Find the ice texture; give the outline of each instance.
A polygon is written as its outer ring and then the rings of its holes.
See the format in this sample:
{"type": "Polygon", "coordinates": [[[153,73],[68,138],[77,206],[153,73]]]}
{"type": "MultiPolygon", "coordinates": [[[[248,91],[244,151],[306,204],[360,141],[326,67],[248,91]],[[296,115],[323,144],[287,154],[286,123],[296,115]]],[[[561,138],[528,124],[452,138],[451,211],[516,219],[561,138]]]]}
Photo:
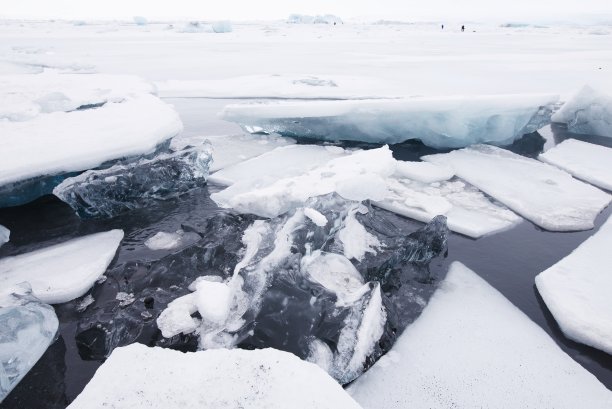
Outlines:
{"type": "Polygon", "coordinates": [[[122,230],[113,230],[105,232],[93,234],[16,256],[6,257],[0,260],[0,285],[7,286],[29,281],[34,295],[43,302],[51,304],[63,303],[82,296],[91,288],[98,278],[102,276],[113,259],[124,234],[122,230]]]}
{"type": "Polygon", "coordinates": [[[330,377],[316,365],[301,360],[292,354],[273,349],[251,350],[212,350],[187,353],[156,347],[150,348],[140,344],[133,344],[125,347],[117,348],[98,370],[91,381],[68,408],[72,409],[98,407],[103,405],[118,408],[167,408],[182,407],[233,408],[246,407],[256,409],[286,409],[335,408],[360,409],[359,405],[330,377]]]}
{"type": "Polygon", "coordinates": [[[0,293],[0,403],[7,396],[35,364],[55,339],[59,324],[54,309],[50,306],[42,302],[32,295],[31,289],[27,283],[22,283],[18,285],[3,283],[0,293]]]}
{"type": "Polygon", "coordinates": [[[220,20],[222,21],[217,21],[212,23],[212,28],[213,32],[218,33],[228,33],[233,31],[231,22],[227,20],[220,20]]]}
{"type": "Polygon", "coordinates": [[[385,408],[389,409],[413,407],[420,408],[479,407],[502,408],[533,407],[554,409],[585,407],[601,409],[611,407],[612,395],[595,377],[564,353],[548,335],[492,287],[462,264],[456,262],[451,265],[446,278],[418,319],[404,331],[390,351],[349,387],[349,393],[366,409],[385,408]]]}
{"type": "Polygon", "coordinates": [[[0,121],[0,203],[0,207],[24,203],[50,192],[67,174],[97,167],[111,160],[152,153],[163,142],[178,134],[182,128],[181,120],[173,108],[152,95],[141,95],[127,98],[122,102],[107,103],[99,108],[69,112],[56,112],[38,116],[28,121],[20,122],[0,121]]]}
{"type": "Polygon", "coordinates": [[[190,190],[205,185],[212,156],[210,145],[206,143],[195,147],[187,147],[179,151],[159,154],[151,159],[143,159],[125,164],[117,164],[104,170],[91,170],[65,180],[53,189],[53,194],[68,204],[82,217],[112,217],[128,210],[149,206],[157,201],[177,197],[190,190]]]}
{"type": "Polygon", "coordinates": [[[535,131],[550,122],[553,104],[559,99],[555,95],[493,95],[489,96],[451,97],[422,97],[391,99],[339,101],[296,101],[261,104],[229,104],[223,112],[223,118],[241,125],[247,130],[255,130],[295,137],[305,137],[332,141],[346,140],[393,144],[412,139],[419,139],[426,145],[437,148],[462,147],[477,143],[509,144],[521,136],[535,131]]]}
{"type": "Polygon", "coordinates": [[[180,247],[183,243],[185,232],[182,230],[178,230],[175,232],[167,232],[161,231],[150,237],[145,241],[145,246],[151,250],[169,250],[174,249],[180,247]]]}
{"type": "Polygon", "coordinates": [[[5,227],[1,225],[0,226],[0,247],[4,244],[8,242],[10,238],[10,230],[5,227]]]}
{"type": "Polygon", "coordinates": [[[568,130],[575,133],[605,136],[612,137],[612,96],[588,86],[585,86],[567,101],[552,117],[553,122],[563,123],[567,124],[568,130]]]}
{"type": "Polygon", "coordinates": [[[562,169],[576,177],[608,191],[612,191],[612,149],[610,148],[573,139],[568,139],[551,149],[539,155],[538,159],[542,161],[562,169]]]}
{"type": "Polygon", "coordinates": [[[538,275],[535,280],[539,292],[564,334],[570,339],[602,350],[612,355],[612,298],[610,294],[612,283],[610,245],[612,241],[612,217],[609,217],[597,232],[564,258],[538,275]]]}
{"type": "Polygon", "coordinates": [[[608,205],[612,197],[607,193],[577,180],[564,171],[536,160],[524,157],[503,149],[487,145],[476,145],[444,154],[436,154],[423,157],[426,161],[436,164],[449,166],[454,170],[455,174],[507,206],[512,210],[546,230],[557,231],[571,231],[593,229],[593,222],[598,213],[608,205]]]}

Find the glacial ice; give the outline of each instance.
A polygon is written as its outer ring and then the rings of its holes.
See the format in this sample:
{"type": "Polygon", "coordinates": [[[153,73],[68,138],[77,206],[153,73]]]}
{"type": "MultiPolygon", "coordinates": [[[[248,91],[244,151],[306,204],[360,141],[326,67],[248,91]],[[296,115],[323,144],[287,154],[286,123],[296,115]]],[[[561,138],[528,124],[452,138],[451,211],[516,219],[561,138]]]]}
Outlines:
{"type": "Polygon", "coordinates": [[[404,331],[390,351],[349,387],[349,393],[366,409],[416,407],[420,408],[477,407],[505,408],[530,407],[557,409],[583,407],[603,409],[612,405],[612,394],[598,380],[562,351],[546,333],[486,282],[460,263],[456,262],[451,265],[447,276],[419,318],[404,331]]]}
{"type": "Polygon", "coordinates": [[[182,130],[182,123],[174,109],[153,95],[141,95],[128,98],[122,102],[108,103],[99,108],[69,112],[56,112],[37,116],[31,120],[22,122],[0,121],[0,203],[0,207],[25,203],[49,192],[68,174],[100,166],[110,160],[152,153],[163,142],[174,136],[182,130]]]}
{"type": "Polygon", "coordinates": [[[568,130],[575,133],[605,136],[612,137],[612,96],[588,86],[585,86],[565,103],[551,118],[553,122],[563,123],[567,124],[568,130]]]}
{"type": "Polygon", "coordinates": [[[59,324],[54,309],[50,306],[43,303],[33,296],[30,287],[25,282],[15,286],[11,284],[3,283],[0,293],[0,403],[36,363],[55,339],[59,324]]]}
{"type": "Polygon", "coordinates": [[[311,16],[313,15],[296,14],[292,14],[287,18],[287,23],[294,24],[342,24],[342,21],[340,17],[331,14],[319,15],[311,16]]]}
{"type": "Polygon", "coordinates": [[[0,247],[4,244],[8,242],[10,237],[10,230],[5,227],[1,225],[0,226],[0,247]]]}
{"type": "Polygon", "coordinates": [[[228,33],[233,31],[231,22],[227,20],[224,20],[220,21],[216,21],[212,23],[212,28],[213,32],[218,33],[228,33]]]}
{"type": "Polygon", "coordinates": [[[608,205],[611,199],[610,195],[598,189],[577,180],[564,171],[539,161],[521,156],[500,148],[486,145],[477,145],[444,154],[427,155],[421,159],[435,164],[449,166],[454,170],[455,174],[507,206],[512,210],[546,230],[557,231],[569,231],[593,229],[593,221],[599,212],[608,205]]]}
{"type": "Polygon", "coordinates": [[[296,101],[261,104],[232,104],[225,107],[222,115],[224,119],[237,123],[247,130],[256,130],[293,137],[305,137],[332,141],[347,140],[392,144],[418,138],[426,145],[436,148],[456,148],[484,142],[499,145],[509,144],[521,136],[535,131],[550,122],[553,104],[559,99],[555,95],[493,95],[489,96],[453,97],[420,97],[392,99],[337,101],[296,101]]]}
{"type": "Polygon", "coordinates": [[[576,177],[608,191],[612,191],[612,149],[610,148],[577,140],[573,139],[569,139],[538,156],[538,159],[542,161],[562,169],[576,177]]]}
{"type": "Polygon", "coordinates": [[[133,344],[125,347],[117,348],[98,370],[91,381],[68,408],[73,409],[97,407],[103,405],[130,408],[165,408],[186,407],[231,408],[246,407],[256,409],[286,409],[335,408],[360,409],[359,405],[330,377],[316,365],[301,360],[292,354],[273,349],[247,350],[236,349],[228,350],[221,349],[187,353],[156,347],[150,348],[140,344],[133,344]]]}
{"type": "Polygon", "coordinates": [[[612,283],[610,245],[612,241],[612,217],[609,217],[597,232],[564,258],[537,276],[535,280],[539,292],[564,334],[570,339],[602,350],[612,355],[612,298],[610,294],[612,283]]]}
{"type": "Polygon", "coordinates": [[[84,295],[104,272],[113,259],[124,234],[122,230],[113,230],[105,232],[93,234],[16,256],[0,258],[0,285],[5,286],[11,286],[25,281],[30,283],[34,295],[43,302],[51,304],[63,303],[84,295]]]}
{"type": "Polygon", "coordinates": [[[53,194],[68,204],[82,217],[113,217],[125,211],[148,206],[156,201],[177,197],[190,190],[204,185],[207,181],[209,165],[212,159],[211,146],[207,143],[194,147],[187,147],[180,151],[159,154],[151,159],[143,159],[125,164],[117,164],[107,169],[87,171],[77,176],[66,179],[53,189],[53,194]]]}

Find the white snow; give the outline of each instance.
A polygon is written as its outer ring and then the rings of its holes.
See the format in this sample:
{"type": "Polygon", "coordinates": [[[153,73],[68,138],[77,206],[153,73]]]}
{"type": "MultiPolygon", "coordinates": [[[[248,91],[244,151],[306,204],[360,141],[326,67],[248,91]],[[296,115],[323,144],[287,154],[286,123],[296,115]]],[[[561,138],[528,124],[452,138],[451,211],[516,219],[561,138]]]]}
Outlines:
{"type": "Polygon", "coordinates": [[[551,149],[539,155],[538,159],[562,169],[568,172],[578,178],[606,190],[612,191],[612,149],[610,148],[573,139],[568,139],[551,149]]]}
{"type": "Polygon", "coordinates": [[[507,206],[511,209],[544,229],[555,231],[570,231],[592,229],[594,219],[600,211],[608,205],[611,199],[610,195],[573,178],[566,172],[544,163],[518,155],[503,149],[485,145],[477,145],[448,153],[425,156],[423,159],[434,164],[450,166],[455,174],[507,206]]]}
{"type": "Polygon", "coordinates": [[[10,230],[5,227],[1,225],[0,226],[0,247],[4,244],[8,242],[10,238],[10,230]]]}
{"type": "Polygon", "coordinates": [[[209,408],[296,409],[338,409],[359,409],[359,405],[330,377],[320,368],[314,364],[303,361],[289,353],[271,349],[256,350],[222,349],[186,353],[158,347],[149,348],[140,344],[134,344],[117,348],[98,370],[91,381],[68,408],[73,409],[105,406],[113,408],[147,409],[164,408],[209,408]]]}
{"type": "Polygon", "coordinates": [[[553,121],[567,124],[569,130],[576,133],[583,134],[589,134],[612,137],[612,96],[603,92],[594,89],[589,86],[585,86],[563,105],[560,110],[555,113],[552,118],[553,121]]]}
{"type": "Polygon", "coordinates": [[[537,276],[535,281],[539,292],[550,311],[566,336],[573,340],[602,350],[612,355],[612,299],[610,295],[612,290],[612,256],[610,252],[610,246],[612,242],[612,216],[601,227],[598,232],[593,235],[567,256],[537,276]]]}
{"type": "Polygon", "coordinates": [[[314,224],[320,227],[323,227],[327,225],[328,221],[325,215],[324,215],[315,209],[309,207],[305,207],[307,208],[304,208],[304,215],[310,219],[314,224]]]}
{"type": "Polygon", "coordinates": [[[218,324],[224,324],[229,314],[233,295],[230,286],[224,283],[205,280],[201,280],[196,285],[196,303],[198,311],[203,319],[218,324]]]}
{"type": "Polygon", "coordinates": [[[183,232],[184,231],[180,230],[174,233],[170,232],[165,232],[161,231],[152,236],[145,241],[145,246],[152,250],[166,250],[173,249],[178,247],[182,244],[183,232]]]}
{"type": "Polygon", "coordinates": [[[598,380],[562,351],[546,333],[486,282],[460,263],[451,264],[448,275],[419,318],[404,331],[389,353],[349,387],[349,392],[365,409],[424,408],[527,408],[554,409],[586,407],[593,409],[609,408],[612,404],[612,394],[598,380]]]}
{"type": "Polygon", "coordinates": [[[88,169],[99,165],[108,160],[153,152],[157,145],[179,133],[182,128],[181,120],[173,108],[152,95],[140,95],[127,99],[123,102],[109,103],[97,109],[69,112],[56,112],[38,116],[28,121],[20,122],[0,121],[0,185],[18,181],[33,177],[88,169]]]}
{"type": "Polygon", "coordinates": [[[476,143],[508,144],[524,134],[535,131],[548,122],[545,106],[549,110],[558,99],[556,95],[490,95],[404,98],[392,99],[328,101],[297,101],[250,104],[229,104],[224,110],[222,116],[226,120],[238,123],[248,130],[259,129],[270,132],[329,140],[352,140],[379,143],[398,143],[411,139],[419,139],[426,145],[438,148],[467,146],[476,143]]]}
{"type": "Polygon", "coordinates": [[[104,272],[114,257],[124,234],[122,230],[111,230],[111,231],[89,235],[20,255],[0,259],[0,284],[5,287],[26,281],[32,286],[33,294],[43,302],[51,304],[63,303],[84,295],[104,272]]]}

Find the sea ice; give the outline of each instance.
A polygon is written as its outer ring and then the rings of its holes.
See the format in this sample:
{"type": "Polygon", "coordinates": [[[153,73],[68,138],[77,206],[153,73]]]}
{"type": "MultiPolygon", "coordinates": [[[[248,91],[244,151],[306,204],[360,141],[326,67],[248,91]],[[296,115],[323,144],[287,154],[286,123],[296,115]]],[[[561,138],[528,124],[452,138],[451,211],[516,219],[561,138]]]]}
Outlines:
{"type": "Polygon", "coordinates": [[[0,247],[4,244],[8,242],[10,237],[10,230],[5,227],[1,225],[0,226],[0,247]]]}
{"type": "Polygon", "coordinates": [[[568,101],[552,117],[552,121],[567,124],[569,130],[575,133],[596,135],[612,137],[612,97],[600,91],[594,89],[586,85],[568,101]]]}
{"type": "Polygon", "coordinates": [[[573,139],[568,139],[551,149],[539,155],[538,159],[562,169],[576,177],[608,191],[612,191],[612,149],[610,148],[577,140],[573,139]]]}
{"type": "Polygon", "coordinates": [[[151,250],[168,250],[175,249],[189,242],[196,241],[200,236],[195,233],[184,231],[180,229],[175,232],[167,232],[161,231],[150,237],[144,242],[145,246],[151,250]]]}
{"type": "Polygon", "coordinates": [[[0,293],[0,403],[7,396],[35,364],[54,340],[56,335],[59,324],[54,309],[50,306],[41,302],[31,294],[31,288],[25,282],[15,286],[11,284],[3,283],[0,293]]]}
{"type": "Polygon", "coordinates": [[[108,103],[99,108],[70,112],[56,112],[38,116],[31,120],[23,122],[0,121],[0,203],[0,207],[23,203],[50,192],[61,180],[63,175],[96,167],[110,160],[152,153],[163,142],[179,133],[182,128],[181,120],[173,108],[152,95],[141,95],[127,99],[122,102],[108,103]]]}
{"type": "Polygon", "coordinates": [[[117,164],[107,169],[87,171],[77,176],[66,179],[53,189],[53,194],[68,204],[82,217],[113,217],[125,211],[148,206],[156,201],[177,197],[192,189],[205,185],[212,156],[210,145],[206,143],[195,147],[187,147],[180,151],[160,154],[150,159],[143,159],[125,164],[117,164]]]}
{"type": "Polygon", "coordinates": [[[312,16],[310,15],[296,14],[292,14],[287,18],[287,23],[292,24],[342,24],[341,18],[337,16],[329,14],[312,16]]]}
{"type": "Polygon", "coordinates": [[[122,230],[114,230],[106,232],[93,234],[44,248],[24,254],[0,259],[0,285],[8,286],[27,281],[32,287],[33,294],[43,302],[51,304],[63,303],[84,295],[104,272],[113,259],[124,234],[122,230]]]}
{"type": "Polygon", "coordinates": [[[612,298],[610,294],[612,287],[612,279],[610,247],[612,240],[612,216],[601,227],[598,232],[593,235],[567,256],[537,276],[535,281],[539,292],[550,311],[566,336],[573,340],[602,350],[612,355],[612,298]]]}
{"type": "Polygon", "coordinates": [[[489,96],[454,97],[420,97],[393,99],[338,101],[296,101],[259,104],[234,104],[226,106],[222,118],[239,124],[249,131],[256,130],[293,137],[306,137],[332,141],[343,140],[352,140],[377,143],[398,143],[411,139],[419,139],[426,145],[437,148],[460,147],[486,142],[500,145],[509,144],[522,135],[533,132],[549,123],[553,104],[558,100],[558,96],[544,95],[493,95],[489,96]]]}
{"type": "Polygon", "coordinates": [[[500,148],[486,145],[477,145],[444,154],[436,154],[423,157],[426,161],[436,164],[449,166],[454,170],[455,174],[507,206],[514,211],[542,228],[553,231],[569,231],[593,229],[593,221],[599,212],[608,205],[611,199],[610,195],[575,179],[564,171],[539,161],[521,156],[500,148]]]}
{"type": "Polygon", "coordinates": [[[233,31],[231,22],[227,20],[223,20],[221,21],[217,21],[212,23],[212,28],[213,32],[218,33],[228,33],[233,31]]]}
{"type": "Polygon", "coordinates": [[[117,348],[98,370],[91,381],[69,407],[73,409],[97,407],[103,405],[118,408],[167,408],[182,407],[233,408],[246,407],[256,409],[264,409],[360,408],[358,404],[330,377],[318,366],[301,360],[292,354],[272,349],[252,350],[235,349],[231,350],[220,349],[187,353],[156,347],[150,348],[140,344],[134,344],[117,348]]]}
{"type": "Polygon", "coordinates": [[[455,262],[451,266],[447,276],[419,318],[405,330],[387,355],[382,358],[367,372],[349,387],[349,393],[365,408],[442,408],[457,407],[524,408],[531,407],[556,409],[584,407],[604,409],[612,406],[612,394],[598,380],[562,351],[546,333],[486,282],[460,263],[455,262]]]}

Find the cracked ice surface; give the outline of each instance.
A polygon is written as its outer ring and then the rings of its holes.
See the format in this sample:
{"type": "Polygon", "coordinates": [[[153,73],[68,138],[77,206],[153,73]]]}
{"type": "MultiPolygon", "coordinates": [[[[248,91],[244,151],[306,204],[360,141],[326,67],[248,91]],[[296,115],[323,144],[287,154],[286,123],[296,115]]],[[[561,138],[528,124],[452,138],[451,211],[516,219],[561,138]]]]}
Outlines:
{"type": "Polygon", "coordinates": [[[404,331],[388,354],[377,362],[372,368],[349,387],[350,394],[366,409],[415,407],[419,408],[480,407],[502,408],[531,407],[553,409],[584,407],[603,409],[612,406],[612,394],[598,380],[562,351],[546,333],[486,282],[460,263],[456,262],[451,265],[448,274],[419,318],[404,331]]]}
{"type": "Polygon", "coordinates": [[[59,323],[54,310],[51,306],[43,303],[32,295],[30,287],[24,283],[17,285],[3,283],[0,293],[0,403],[21,380],[36,363],[55,339],[59,323]]]}
{"type": "Polygon", "coordinates": [[[347,140],[392,144],[418,138],[426,145],[437,148],[462,147],[477,143],[509,144],[521,136],[535,131],[550,122],[552,107],[559,98],[553,95],[493,95],[491,96],[421,97],[380,100],[325,101],[309,102],[285,102],[262,104],[238,104],[228,105],[223,112],[223,118],[239,124],[249,131],[262,131],[293,137],[305,137],[332,141],[347,140]]]}
{"type": "Polygon", "coordinates": [[[42,301],[51,304],[63,303],[84,295],[104,272],[112,260],[123,237],[123,230],[113,230],[107,232],[94,234],[51,246],[13,257],[6,257],[0,260],[0,284],[8,286],[27,281],[31,285],[33,294],[42,301]]]}
{"type": "Polygon", "coordinates": [[[455,174],[507,206],[512,210],[541,227],[553,231],[574,231],[591,229],[595,218],[611,201],[611,195],[577,180],[564,171],[539,161],[521,156],[500,148],[486,145],[477,145],[444,154],[436,154],[423,157],[428,162],[451,167],[455,174]]]}
{"type": "Polygon", "coordinates": [[[612,355],[612,298],[610,294],[612,283],[610,245],[612,241],[612,218],[608,218],[599,231],[589,238],[567,256],[537,276],[535,281],[539,292],[564,334],[570,339],[602,350],[612,355]]]}
{"type": "Polygon", "coordinates": [[[567,124],[569,131],[580,134],[586,134],[612,137],[612,96],[587,86],[585,86],[564,104],[552,117],[552,121],[567,124]]]}
{"type": "Polygon", "coordinates": [[[253,350],[212,350],[187,353],[156,347],[150,348],[140,344],[133,344],[125,347],[117,348],[98,370],[91,381],[69,407],[73,409],[97,407],[101,405],[109,405],[113,407],[146,408],[202,407],[217,408],[231,408],[246,407],[256,409],[309,409],[313,408],[330,409],[342,408],[359,409],[359,405],[328,375],[316,365],[301,360],[292,354],[273,349],[253,350]]]}
{"type": "Polygon", "coordinates": [[[539,155],[538,159],[542,161],[562,169],[568,172],[578,178],[606,190],[612,191],[612,149],[602,146],[573,139],[568,139],[557,145],[544,153],[539,155]]]}

